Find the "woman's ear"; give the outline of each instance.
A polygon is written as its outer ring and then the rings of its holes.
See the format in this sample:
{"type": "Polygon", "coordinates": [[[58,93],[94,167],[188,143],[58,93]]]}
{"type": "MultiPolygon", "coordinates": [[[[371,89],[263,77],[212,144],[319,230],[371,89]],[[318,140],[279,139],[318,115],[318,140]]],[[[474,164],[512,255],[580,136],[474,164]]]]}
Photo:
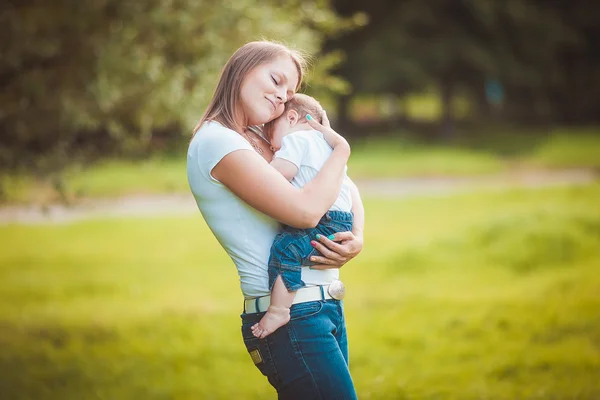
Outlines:
{"type": "Polygon", "coordinates": [[[290,126],[293,126],[298,122],[299,116],[296,110],[289,110],[287,114],[287,119],[290,126]]]}

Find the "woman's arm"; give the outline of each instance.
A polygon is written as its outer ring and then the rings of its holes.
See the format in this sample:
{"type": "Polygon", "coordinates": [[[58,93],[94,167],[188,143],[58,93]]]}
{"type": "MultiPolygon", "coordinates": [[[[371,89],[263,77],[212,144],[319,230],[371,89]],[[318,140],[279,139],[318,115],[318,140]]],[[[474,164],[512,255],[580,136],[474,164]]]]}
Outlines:
{"type": "Polygon", "coordinates": [[[328,129],[336,135],[333,152],[315,178],[301,189],[295,188],[278,172],[268,164],[256,153],[246,150],[239,150],[228,154],[213,168],[212,175],[241,199],[259,211],[287,225],[299,228],[308,228],[316,226],[321,218],[335,201],[339,193],[344,175],[344,169],[350,153],[350,148],[347,142],[329,128],[324,127],[313,120],[310,124],[317,129],[328,129]]]}
{"type": "Polygon", "coordinates": [[[351,196],[353,204],[352,209],[354,216],[352,233],[362,242],[364,238],[364,233],[365,215],[364,206],[358,189],[354,182],[350,180],[351,184],[350,186],[351,192],[351,196]]]}
{"type": "Polygon", "coordinates": [[[351,182],[352,211],[354,215],[353,226],[352,231],[335,233],[333,241],[323,236],[319,239],[321,243],[313,241],[316,249],[324,256],[312,256],[310,260],[318,264],[310,268],[317,269],[322,269],[339,268],[361,252],[364,244],[364,224],[365,220],[364,207],[358,189],[355,184],[351,182]]]}
{"type": "Polygon", "coordinates": [[[293,163],[287,160],[280,158],[274,158],[270,165],[274,168],[280,173],[290,182],[297,174],[299,170],[297,166],[293,163]]]}

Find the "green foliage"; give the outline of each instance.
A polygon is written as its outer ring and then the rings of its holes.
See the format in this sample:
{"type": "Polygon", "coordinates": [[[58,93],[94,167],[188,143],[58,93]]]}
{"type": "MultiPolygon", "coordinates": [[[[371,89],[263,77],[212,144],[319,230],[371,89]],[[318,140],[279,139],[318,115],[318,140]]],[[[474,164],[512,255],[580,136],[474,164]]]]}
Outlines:
{"type": "MultiPolygon", "coordinates": [[[[352,373],[361,399],[576,399],[591,400],[600,396],[597,372],[600,367],[600,307],[599,186],[594,186],[395,200],[367,200],[366,249],[340,272],[349,292],[344,302],[348,323],[352,373]],[[539,237],[528,254],[535,268],[524,272],[500,262],[481,262],[494,253],[510,259],[519,240],[533,235],[539,237]],[[555,258],[544,253],[562,232],[583,245],[568,258],[555,258]],[[415,254],[411,262],[405,255],[415,254]]],[[[265,399],[276,395],[263,376],[254,368],[239,335],[240,291],[235,268],[198,215],[192,217],[96,220],[71,224],[0,227],[0,346],[0,394],[9,399],[183,399],[265,399]]]]}
{"type": "MultiPolygon", "coordinates": [[[[90,147],[101,153],[108,142],[114,148],[143,153],[157,131],[166,132],[167,137],[189,136],[214,90],[219,72],[234,50],[246,42],[265,38],[280,41],[309,53],[318,53],[324,35],[351,28],[355,23],[353,19],[341,19],[332,12],[326,0],[274,2],[276,1],[157,0],[148,2],[119,2],[104,0],[84,4],[65,0],[49,3],[31,0],[8,5],[0,15],[3,37],[9,38],[0,50],[0,100],[4,106],[0,118],[0,165],[38,165],[41,174],[77,155],[72,151],[90,147]],[[37,155],[54,155],[49,165],[41,164],[37,155]]],[[[328,73],[340,56],[325,56],[326,62],[310,75],[312,86],[331,85],[333,90],[341,90],[343,84],[328,73]]]]}
{"type": "Polygon", "coordinates": [[[339,71],[350,82],[356,94],[393,94],[400,97],[434,88],[441,93],[447,123],[451,119],[450,110],[453,97],[466,94],[476,107],[476,116],[488,120],[497,114],[510,121],[577,123],[588,123],[598,121],[598,97],[589,94],[600,91],[600,78],[598,61],[595,55],[600,47],[598,40],[598,4],[583,0],[550,3],[541,1],[526,1],[512,0],[500,2],[492,0],[468,1],[441,0],[432,3],[415,0],[375,0],[367,2],[352,0],[333,1],[341,14],[362,11],[368,16],[370,23],[363,29],[355,30],[329,41],[327,47],[341,49],[348,54],[339,71]],[[505,97],[503,105],[494,111],[485,94],[485,84],[488,79],[498,80],[504,89],[505,97]]]}

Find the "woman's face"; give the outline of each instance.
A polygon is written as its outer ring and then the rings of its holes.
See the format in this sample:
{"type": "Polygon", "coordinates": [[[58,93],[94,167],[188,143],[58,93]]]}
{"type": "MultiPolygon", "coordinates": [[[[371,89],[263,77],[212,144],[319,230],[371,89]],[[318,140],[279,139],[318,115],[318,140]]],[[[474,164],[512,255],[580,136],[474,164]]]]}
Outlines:
{"type": "Polygon", "coordinates": [[[240,104],[245,117],[245,125],[260,125],[268,122],[281,115],[284,109],[284,103],[294,94],[299,78],[296,66],[290,56],[285,53],[270,62],[265,63],[256,67],[247,75],[242,83],[240,91],[240,104]]]}

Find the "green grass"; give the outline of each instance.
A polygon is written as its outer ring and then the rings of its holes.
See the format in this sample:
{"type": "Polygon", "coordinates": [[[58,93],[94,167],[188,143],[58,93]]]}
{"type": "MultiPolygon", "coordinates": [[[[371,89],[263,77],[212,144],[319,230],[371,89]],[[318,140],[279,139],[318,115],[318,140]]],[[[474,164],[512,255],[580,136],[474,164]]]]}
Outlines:
{"type": "MultiPolygon", "coordinates": [[[[479,135],[459,142],[457,146],[426,145],[398,136],[365,140],[355,144],[349,164],[349,173],[355,180],[381,177],[468,176],[503,173],[516,168],[555,169],[574,168],[575,167],[600,169],[600,136],[597,129],[575,131],[557,130],[541,135],[512,134],[507,137],[500,132],[483,132],[479,135]]],[[[64,194],[67,199],[98,197],[116,197],[135,194],[157,194],[189,191],[185,171],[185,159],[183,151],[180,158],[154,157],[145,161],[108,160],[86,167],[70,166],[64,174],[64,194]]],[[[28,175],[0,175],[0,202],[44,204],[63,200],[56,189],[48,180],[40,180],[28,175]]]]}
{"type": "Polygon", "coordinates": [[[70,169],[65,176],[69,188],[76,193],[89,197],[118,196],[128,193],[132,194],[145,193],[163,193],[189,191],[189,187],[186,178],[185,154],[181,154],[181,159],[157,158],[139,162],[111,160],[101,163],[92,169],[70,169]]]}
{"type": "Polygon", "coordinates": [[[539,146],[531,156],[531,162],[541,166],[558,168],[579,167],[588,167],[600,169],[600,136],[597,130],[590,129],[585,131],[581,131],[577,136],[570,135],[568,131],[562,130],[555,131],[553,135],[546,141],[540,144],[539,146]]]}
{"type": "Polygon", "coordinates": [[[352,179],[389,177],[464,176],[481,175],[499,173],[507,170],[508,166],[496,155],[485,151],[476,151],[468,149],[430,146],[426,147],[408,144],[388,139],[363,143],[355,146],[348,164],[348,172],[352,179]]]}
{"type": "MultiPolygon", "coordinates": [[[[67,168],[62,177],[67,199],[105,197],[117,197],[126,195],[147,194],[159,194],[189,191],[186,175],[185,157],[183,153],[179,159],[158,157],[142,161],[114,160],[106,160],[87,167],[77,166],[71,166],[67,168]]],[[[36,179],[30,175],[0,176],[0,202],[4,196],[4,201],[10,203],[22,203],[45,204],[62,200],[51,179],[36,179]]]]}
{"type": "MultiPolygon", "coordinates": [[[[399,200],[366,199],[367,223],[364,253],[341,271],[349,292],[345,303],[350,341],[351,367],[360,399],[600,399],[600,229],[600,184],[581,187],[513,191],[399,200]]],[[[234,267],[199,216],[143,219],[107,219],[59,225],[0,226],[0,399],[119,399],[276,398],[273,391],[246,354],[239,332],[241,297],[234,267]]]]}

